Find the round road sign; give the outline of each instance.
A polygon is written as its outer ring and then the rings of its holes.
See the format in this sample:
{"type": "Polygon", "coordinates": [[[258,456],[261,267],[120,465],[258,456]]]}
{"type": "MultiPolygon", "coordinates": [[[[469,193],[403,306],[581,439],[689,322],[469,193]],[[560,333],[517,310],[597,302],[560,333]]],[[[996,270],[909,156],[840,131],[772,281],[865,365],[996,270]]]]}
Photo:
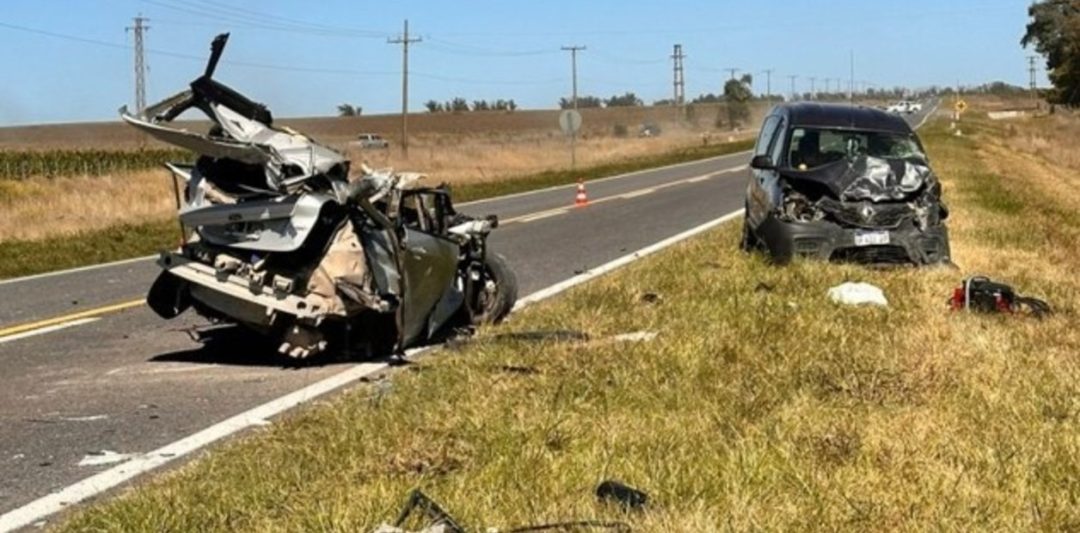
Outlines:
{"type": "Polygon", "coordinates": [[[559,116],[559,126],[564,133],[568,135],[575,133],[579,130],[582,124],[582,116],[577,110],[569,109],[561,112],[559,116]]]}
{"type": "Polygon", "coordinates": [[[967,108],[967,103],[963,100],[959,100],[955,103],[954,107],[955,111],[959,113],[963,113],[967,108]]]}

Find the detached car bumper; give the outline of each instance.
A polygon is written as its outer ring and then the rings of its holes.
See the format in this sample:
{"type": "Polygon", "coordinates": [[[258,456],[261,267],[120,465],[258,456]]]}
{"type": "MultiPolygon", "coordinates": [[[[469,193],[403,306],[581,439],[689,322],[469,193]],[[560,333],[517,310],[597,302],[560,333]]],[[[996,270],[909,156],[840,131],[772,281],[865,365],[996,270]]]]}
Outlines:
{"type": "Polygon", "coordinates": [[[877,264],[883,263],[928,265],[948,262],[951,256],[946,225],[940,224],[921,230],[908,220],[894,229],[859,229],[843,227],[830,221],[802,222],[786,222],[771,214],[753,231],[776,262],[785,263],[798,256],[831,261],[877,264]],[[882,241],[880,234],[887,234],[887,242],[882,241]]]}

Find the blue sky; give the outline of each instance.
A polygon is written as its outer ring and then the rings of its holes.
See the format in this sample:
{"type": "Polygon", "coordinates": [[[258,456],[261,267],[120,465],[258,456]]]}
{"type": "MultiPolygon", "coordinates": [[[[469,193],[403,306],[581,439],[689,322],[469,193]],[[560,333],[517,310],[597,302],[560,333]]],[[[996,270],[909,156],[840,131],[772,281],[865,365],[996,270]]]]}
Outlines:
{"type": "Polygon", "coordinates": [[[684,45],[687,96],[719,91],[729,66],[755,74],[755,90],[765,92],[764,69],[773,68],[772,92],[790,91],[789,75],[798,75],[797,89],[808,91],[810,75],[821,89],[824,77],[848,79],[849,51],[855,50],[856,78],[886,87],[971,84],[1000,80],[1022,85],[1027,83],[1025,52],[1020,46],[1029,0],[785,1],[500,1],[220,0],[4,0],[0,16],[0,70],[0,125],[115,119],[117,107],[133,100],[132,38],[124,29],[139,12],[150,19],[146,40],[149,67],[148,100],[153,101],[179,90],[201,72],[209,41],[218,32],[233,33],[217,78],[271,107],[276,116],[328,115],[342,101],[361,105],[367,114],[400,110],[401,48],[385,42],[400,33],[403,19],[410,19],[410,32],[424,40],[410,48],[410,108],[421,109],[425,100],[512,98],[525,108],[549,108],[570,91],[569,58],[562,45],[586,45],[579,57],[579,93],[606,96],[632,90],[648,102],[671,96],[671,53],[674,42],[684,45]]]}

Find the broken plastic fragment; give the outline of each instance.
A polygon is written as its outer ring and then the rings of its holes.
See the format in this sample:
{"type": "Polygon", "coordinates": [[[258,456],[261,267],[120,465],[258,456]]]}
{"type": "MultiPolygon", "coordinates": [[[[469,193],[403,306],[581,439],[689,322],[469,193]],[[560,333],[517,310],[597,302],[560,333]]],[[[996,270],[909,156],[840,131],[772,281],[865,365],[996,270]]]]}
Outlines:
{"type": "Polygon", "coordinates": [[[829,289],[828,294],[831,301],[838,303],[852,305],[871,304],[869,305],[887,306],[888,304],[886,297],[881,289],[871,284],[859,282],[859,283],[846,282],[842,284],[829,289]]]}

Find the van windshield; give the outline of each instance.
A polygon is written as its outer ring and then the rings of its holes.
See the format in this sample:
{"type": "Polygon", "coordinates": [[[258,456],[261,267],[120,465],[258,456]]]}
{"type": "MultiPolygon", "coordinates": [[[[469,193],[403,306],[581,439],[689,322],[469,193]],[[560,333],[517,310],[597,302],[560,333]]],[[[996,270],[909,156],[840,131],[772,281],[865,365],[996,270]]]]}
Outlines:
{"type": "Polygon", "coordinates": [[[811,128],[795,128],[790,136],[787,154],[789,167],[803,170],[817,167],[847,158],[866,156],[890,159],[905,159],[916,158],[925,161],[926,157],[914,135],[885,132],[811,128]]]}

